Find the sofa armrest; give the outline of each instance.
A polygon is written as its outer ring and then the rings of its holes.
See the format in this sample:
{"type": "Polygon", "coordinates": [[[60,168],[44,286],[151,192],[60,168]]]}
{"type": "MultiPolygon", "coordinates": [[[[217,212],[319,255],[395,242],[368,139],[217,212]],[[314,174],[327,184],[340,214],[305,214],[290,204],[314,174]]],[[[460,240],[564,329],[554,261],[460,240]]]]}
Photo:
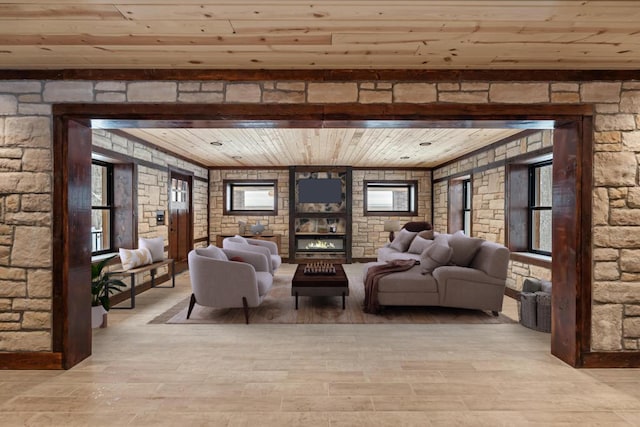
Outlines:
{"type": "Polygon", "coordinates": [[[234,249],[223,249],[228,258],[235,257],[240,257],[244,259],[247,263],[252,265],[256,271],[270,272],[270,260],[265,254],[256,252],[245,251],[234,249]]]}
{"type": "Polygon", "coordinates": [[[278,248],[276,243],[268,240],[264,240],[258,239],[247,238],[247,241],[252,245],[258,246],[265,247],[270,251],[271,255],[278,255],[278,248]]]}
{"type": "Polygon", "coordinates": [[[445,284],[447,280],[451,280],[452,279],[498,286],[506,286],[505,280],[496,278],[488,275],[480,270],[466,267],[454,266],[442,266],[435,269],[432,274],[438,283],[445,284]]]}

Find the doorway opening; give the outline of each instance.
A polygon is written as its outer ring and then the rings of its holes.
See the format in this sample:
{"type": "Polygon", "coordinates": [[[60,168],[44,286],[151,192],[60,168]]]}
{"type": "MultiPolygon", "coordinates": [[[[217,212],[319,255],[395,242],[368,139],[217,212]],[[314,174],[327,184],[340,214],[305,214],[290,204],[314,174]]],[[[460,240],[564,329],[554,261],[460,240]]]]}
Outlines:
{"type": "Polygon", "coordinates": [[[88,287],[81,285],[89,281],[91,247],[86,235],[90,234],[91,218],[82,212],[90,212],[90,188],[91,146],[91,128],[158,127],[244,127],[248,126],[279,127],[448,127],[504,127],[532,129],[543,123],[554,126],[554,148],[553,265],[552,272],[554,280],[553,323],[551,352],[572,366],[583,366],[585,356],[590,350],[591,292],[591,144],[591,109],[587,106],[566,107],[486,106],[463,105],[446,108],[440,106],[406,105],[365,106],[348,104],[309,106],[302,113],[298,106],[276,105],[102,105],[55,105],[54,179],[54,284],[54,351],[62,354],[63,368],[70,368],[91,354],[91,331],[89,323],[89,307],[83,304],[87,297],[88,287]]]}

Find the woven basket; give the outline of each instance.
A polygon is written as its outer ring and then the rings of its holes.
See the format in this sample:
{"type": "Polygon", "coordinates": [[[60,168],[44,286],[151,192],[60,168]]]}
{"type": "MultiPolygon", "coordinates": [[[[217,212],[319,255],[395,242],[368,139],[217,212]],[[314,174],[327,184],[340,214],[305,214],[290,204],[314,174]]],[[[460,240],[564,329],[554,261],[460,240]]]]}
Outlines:
{"type": "Polygon", "coordinates": [[[522,292],[520,296],[520,303],[519,311],[520,323],[524,326],[533,329],[537,329],[537,325],[536,294],[531,292],[522,292]]]}
{"type": "Polygon", "coordinates": [[[544,332],[551,332],[551,294],[544,292],[536,292],[537,320],[537,330],[544,332]]]}

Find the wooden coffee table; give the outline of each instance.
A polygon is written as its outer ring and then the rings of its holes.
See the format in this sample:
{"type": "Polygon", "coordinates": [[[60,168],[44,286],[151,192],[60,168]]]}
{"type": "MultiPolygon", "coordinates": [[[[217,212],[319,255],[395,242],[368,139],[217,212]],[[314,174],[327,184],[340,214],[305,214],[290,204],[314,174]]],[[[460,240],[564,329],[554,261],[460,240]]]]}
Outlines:
{"type": "Polygon", "coordinates": [[[336,274],[304,274],[304,269],[307,264],[299,264],[294,275],[292,282],[292,296],[295,296],[295,308],[298,309],[298,296],[342,296],[342,308],[345,309],[345,299],[349,294],[349,284],[344,270],[341,264],[334,264],[336,274]]]}

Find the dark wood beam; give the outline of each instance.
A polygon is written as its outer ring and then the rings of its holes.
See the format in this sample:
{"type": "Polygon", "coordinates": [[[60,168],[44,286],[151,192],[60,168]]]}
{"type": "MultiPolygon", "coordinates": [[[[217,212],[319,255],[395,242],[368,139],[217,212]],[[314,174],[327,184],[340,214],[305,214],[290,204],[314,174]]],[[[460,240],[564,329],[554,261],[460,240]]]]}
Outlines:
{"type": "Polygon", "coordinates": [[[522,70],[518,69],[496,70],[483,69],[471,70],[453,70],[361,69],[305,70],[262,70],[194,69],[78,69],[28,70],[0,70],[0,80],[109,80],[132,81],[164,80],[181,81],[199,80],[236,81],[293,80],[316,82],[348,81],[363,80],[367,81],[428,82],[498,81],[516,81],[598,81],[638,80],[639,70],[522,70]]]}

